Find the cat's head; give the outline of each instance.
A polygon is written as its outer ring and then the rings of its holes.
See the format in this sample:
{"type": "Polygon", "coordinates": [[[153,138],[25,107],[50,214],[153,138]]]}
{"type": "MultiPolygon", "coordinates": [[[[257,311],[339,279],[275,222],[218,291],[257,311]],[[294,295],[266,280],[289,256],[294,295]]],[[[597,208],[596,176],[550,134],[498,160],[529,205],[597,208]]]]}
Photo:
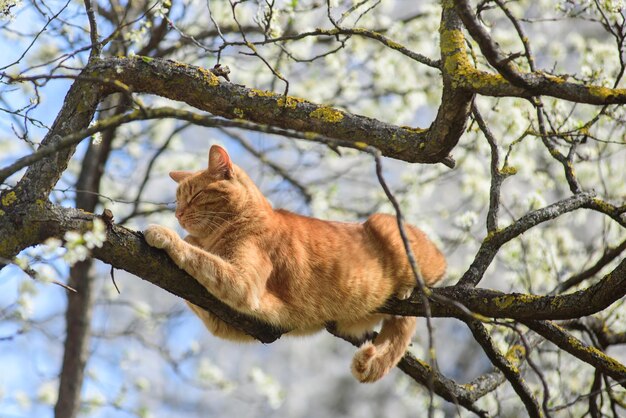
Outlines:
{"type": "Polygon", "coordinates": [[[251,218],[262,216],[271,207],[265,198],[244,171],[233,163],[226,150],[218,145],[213,145],[210,149],[208,159],[208,168],[200,171],[173,171],[169,173],[170,177],[178,183],[176,194],[176,216],[181,226],[191,234],[198,236],[210,234],[214,230],[225,223],[231,223],[242,217],[251,218]]]}

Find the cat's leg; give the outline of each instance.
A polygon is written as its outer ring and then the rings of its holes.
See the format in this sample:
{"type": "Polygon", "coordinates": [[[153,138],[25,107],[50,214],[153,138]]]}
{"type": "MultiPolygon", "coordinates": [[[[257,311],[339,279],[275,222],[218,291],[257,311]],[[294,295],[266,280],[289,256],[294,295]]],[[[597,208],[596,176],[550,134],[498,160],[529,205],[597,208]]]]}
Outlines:
{"type": "Polygon", "coordinates": [[[375,382],[387,374],[390,369],[396,366],[405,353],[414,332],[416,323],[416,318],[412,317],[392,316],[388,316],[384,321],[380,332],[373,341],[369,341],[363,344],[356,353],[353,359],[352,366],[352,373],[360,382],[367,383],[375,382]]]}
{"type": "Polygon", "coordinates": [[[260,310],[262,292],[265,281],[263,276],[270,273],[262,270],[264,264],[255,259],[259,254],[254,247],[240,247],[243,254],[241,265],[236,265],[186,242],[170,229],[157,225],[150,225],[144,233],[147,243],[154,247],[164,249],[176,264],[192,276],[206,288],[212,294],[236,310],[252,313],[256,313],[260,310]]]}
{"type": "Polygon", "coordinates": [[[207,311],[189,302],[186,302],[191,309],[202,321],[210,332],[217,337],[239,342],[253,342],[257,340],[236,328],[233,327],[221,320],[214,315],[207,311]]]}

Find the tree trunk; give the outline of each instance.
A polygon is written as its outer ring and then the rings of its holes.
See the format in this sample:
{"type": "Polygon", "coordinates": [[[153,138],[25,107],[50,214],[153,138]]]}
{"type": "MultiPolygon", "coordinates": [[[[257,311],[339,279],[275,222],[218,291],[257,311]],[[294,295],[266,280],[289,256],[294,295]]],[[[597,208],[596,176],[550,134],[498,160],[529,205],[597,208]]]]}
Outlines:
{"type": "MultiPolygon", "coordinates": [[[[70,270],[69,286],[73,287],[77,291],[68,293],[68,303],[66,311],[66,335],[63,362],[60,374],[59,394],[55,409],[55,418],[74,418],[78,416],[85,368],[88,359],[94,298],[93,289],[95,282],[93,274],[93,259],[88,259],[74,265],[70,270]]],[[[111,129],[103,134],[102,142],[96,146],[91,142],[83,162],[81,173],[76,185],[77,194],[76,199],[76,207],[92,213],[98,203],[98,195],[100,188],[100,181],[104,172],[104,167],[110,153],[112,141],[115,135],[115,130],[111,129]]],[[[115,96],[104,101],[104,108],[113,108],[113,112],[102,112],[101,118],[111,117],[111,113],[122,113],[124,108],[119,106],[119,99],[115,96]]]]}

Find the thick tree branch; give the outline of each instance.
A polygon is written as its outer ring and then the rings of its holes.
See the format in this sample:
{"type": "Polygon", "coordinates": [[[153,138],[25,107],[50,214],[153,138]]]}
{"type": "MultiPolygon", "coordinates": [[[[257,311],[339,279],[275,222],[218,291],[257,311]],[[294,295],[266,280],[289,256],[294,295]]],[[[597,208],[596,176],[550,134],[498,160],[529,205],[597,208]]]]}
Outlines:
{"type": "MultiPolygon", "coordinates": [[[[500,318],[510,318],[520,320],[559,319],[570,319],[588,315],[601,311],[626,294],[626,258],[614,270],[593,286],[571,294],[554,296],[543,296],[523,294],[509,294],[487,289],[469,288],[458,286],[432,289],[433,294],[440,295],[464,305],[469,310],[485,317],[500,318]]],[[[130,272],[160,287],[211,311],[214,303],[222,310],[222,303],[213,298],[187,274],[176,267],[174,263],[160,251],[148,247],[140,234],[120,227],[115,227],[108,243],[95,253],[96,257],[116,267],[130,272]],[[146,260],[145,266],[137,266],[136,259],[146,260]],[[200,299],[195,295],[202,295],[200,299]]],[[[239,321],[246,316],[227,309],[235,319],[221,318],[225,321],[245,330],[262,341],[269,342],[288,330],[272,332],[259,326],[258,321],[239,321]],[[270,338],[264,337],[265,334],[272,334],[270,338]]],[[[403,301],[393,299],[378,311],[399,315],[424,316],[421,298],[414,294],[409,300],[403,301]]],[[[84,228],[91,216],[82,213],[72,214],[70,209],[56,208],[63,225],[62,230],[84,228]]],[[[448,317],[457,317],[463,314],[453,305],[432,300],[430,303],[433,311],[433,316],[448,317]]]]}
{"type": "Polygon", "coordinates": [[[529,98],[533,96],[544,95],[567,100],[573,102],[600,105],[626,103],[626,89],[612,88],[594,85],[588,85],[569,82],[566,78],[552,75],[539,71],[527,73],[520,71],[511,59],[503,54],[497,44],[477,18],[469,0],[449,0],[444,2],[444,7],[454,4],[459,15],[471,36],[478,44],[481,51],[487,60],[503,77],[478,71],[472,66],[466,66],[458,73],[460,77],[458,81],[463,84],[471,84],[477,93],[489,95],[509,95],[529,98]],[[504,86],[508,81],[512,87],[504,86]]]}
{"type": "Polygon", "coordinates": [[[621,206],[616,206],[599,198],[595,198],[586,204],[584,207],[591,209],[604,214],[608,216],[616,222],[622,227],[626,228],[626,203],[621,206]]]}
{"type": "MultiPolygon", "coordinates": [[[[626,295],[626,258],[617,267],[592,286],[567,295],[547,296],[513,293],[504,293],[494,290],[464,287],[459,285],[432,289],[433,298],[431,298],[430,305],[433,316],[444,317],[450,316],[461,317],[466,313],[454,305],[440,302],[437,296],[441,296],[465,306],[468,310],[483,317],[496,318],[508,318],[518,320],[554,320],[578,318],[600,312],[626,295]]],[[[425,313],[419,295],[414,295],[409,299],[402,301],[393,299],[378,311],[385,313],[410,316],[421,316],[425,313]]]]}
{"type": "Polygon", "coordinates": [[[363,116],[355,115],[345,111],[313,103],[301,98],[282,95],[267,91],[253,89],[219,80],[217,76],[205,69],[181,63],[144,57],[130,58],[112,58],[100,61],[90,67],[90,75],[100,77],[105,80],[118,80],[134,92],[153,94],[189,104],[194,107],[228,119],[243,119],[254,122],[304,132],[312,132],[341,140],[353,142],[358,141],[377,148],[386,156],[411,162],[430,163],[443,162],[451,166],[451,161],[445,159],[462,132],[455,130],[456,138],[449,138],[444,142],[436,142],[442,134],[435,129],[426,130],[400,127],[363,116]]]}
{"type": "Polygon", "coordinates": [[[441,103],[436,117],[429,131],[430,135],[434,137],[432,142],[438,144],[446,144],[445,149],[451,150],[457,143],[459,138],[463,133],[468,121],[474,96],[473,92],[455,82],[455,73],[462,60],[468,58],[465,54],[465,40],[460,31],[461,22],[455,12],[449,8],[443,8],[439,30],[440,34],[440,49],[442,64],[443,89],[441,103]],[[455,36],[455,34],[461,34],[461,36],[455,36]]]}

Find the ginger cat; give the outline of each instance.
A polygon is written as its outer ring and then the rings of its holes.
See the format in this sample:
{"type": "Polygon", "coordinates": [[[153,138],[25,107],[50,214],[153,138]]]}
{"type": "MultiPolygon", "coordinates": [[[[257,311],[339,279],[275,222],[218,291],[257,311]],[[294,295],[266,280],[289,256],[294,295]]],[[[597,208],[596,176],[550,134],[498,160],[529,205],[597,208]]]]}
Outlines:
{"type": "MultiPolygon", "coordinates": [[[[395,217],[382,214],[374,214],[363,223],[347,223],[326,221],[298,215],[284,210],[274,210],[246,173],[232,162],[225,149],[215,145],[210,148],[208,169],[201,171],[174,171],[169,174],[178,184],[176,216],[180,224],[190,234],[183,240],[171,229],[156,225],[149,225],[144,235],[149,245],[165,250],[177,265],[199,281],[211,293],[236,310],[253,316],[297,335],[309,334],[322,329],[331,321],[336,322],[338,333],[362,339],[382,320],[382,329],[376,338],[363,344],[355,354],[352,364],[352,373],[360,382],[373,382],[381,378],[399,362],[410,342],[415,329],[416,318],[373,313],[390,297],[408,298],[416,285],[398,230],[395,217]]],[[[412,226],[406,225],[414,254],[426,284],[433,285],[443,276],[446,266],[445,258],[423,232],[412,226]]],[[[228,325],[201,308],[189,303],[191,308],[215,336],[236,341],[252,341],[252,337],[228,325]]]]}

